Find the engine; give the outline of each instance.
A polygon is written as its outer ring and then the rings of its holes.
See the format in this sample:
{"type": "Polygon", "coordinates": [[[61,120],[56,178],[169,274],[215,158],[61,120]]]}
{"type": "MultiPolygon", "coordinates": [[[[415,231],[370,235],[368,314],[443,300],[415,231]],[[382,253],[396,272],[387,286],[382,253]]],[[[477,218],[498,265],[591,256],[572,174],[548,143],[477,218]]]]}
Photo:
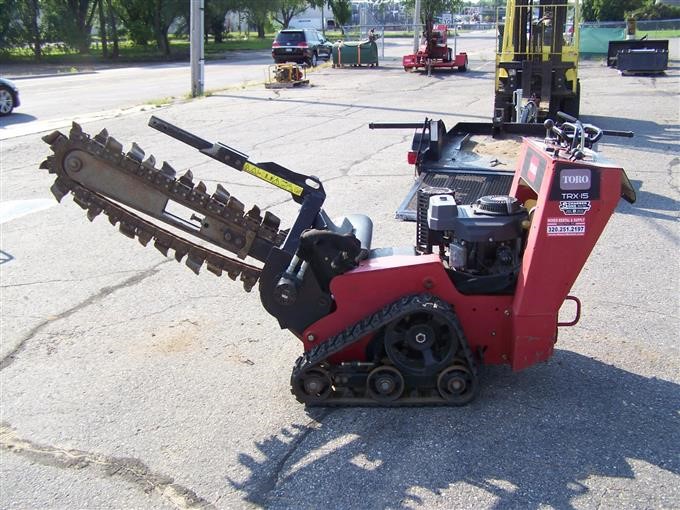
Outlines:
{"type": "Polygon", "coordinates": [[[418,248],[423,253],[433,253],[435,248],[444,262],[457,289],[464,294],[500,294],[513,292],[522,256],[524,233],[528,218],[528,212],[515,197],[495,195],[482,197],[471,205],[460,205],[456,203],[455,194],[449,190],[429,190],[425,188],[419,198],[418,221],[418,248]]]}

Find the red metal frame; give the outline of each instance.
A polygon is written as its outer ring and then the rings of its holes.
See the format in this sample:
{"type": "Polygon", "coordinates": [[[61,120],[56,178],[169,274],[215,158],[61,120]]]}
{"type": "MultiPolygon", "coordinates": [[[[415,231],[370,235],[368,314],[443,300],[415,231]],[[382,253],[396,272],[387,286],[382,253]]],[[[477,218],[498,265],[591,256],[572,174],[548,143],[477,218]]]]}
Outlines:
{"type": "Polygon", "coordinates": [[[435,25],[432,32],[436,40],[429,45],[425,42],[421,44],[417,53],[403,56],[402,61],[404,69],[409,69],[426,68],[428,65],[433,68],[446,68],[450,69],[463,67],[467,65],[467,54],[464,52],[454,55],[449,59],[449,49],[447,41],[448,33],[448,29],[446,25],[435,25]]]}
{"type": "MultiPolygon", "coordinates": [[[[491,364],[510,364],[513,370],[520,370],[551,357],[557,337],[558,312],[621,197],[623,169],[584,161],[573,162],[546,151],[542,144],[525,138],[510,194],[531,207],[530,224],[525,235],[525,245],[521,268],[514,295],[462,295],[454,286],[438,255],[380,257],[363,261],[359,267],[332,280],[331,289],[337,307],[332,313],[313,324],[303,333],[302,340],[307,350],[398,299],[411,294],[430,293],[452,304],[471,349],[478,354],[483,353],[483,362],[491,364]]],[[[331,361],[362,361],[369,338],[365,339],[333,357],[331,361]]]]}

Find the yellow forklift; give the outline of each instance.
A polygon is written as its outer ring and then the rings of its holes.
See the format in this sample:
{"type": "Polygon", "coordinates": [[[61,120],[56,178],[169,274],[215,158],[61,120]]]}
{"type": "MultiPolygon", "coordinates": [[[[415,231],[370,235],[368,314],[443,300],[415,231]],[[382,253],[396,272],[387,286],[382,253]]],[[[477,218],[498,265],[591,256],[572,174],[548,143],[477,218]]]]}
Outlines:
{"type": "Polygon", "coordinates": [[[578,76],[579,36],[579,0],[508,0],[503,19],[503,13],[499,12],[497,27],[499,44],[496,61],[494,116],[495,122],[519,122],[524,123],[541,122],[548,118],[555,118],[558,110],[576,117],[579,115],[580,87],[578,76]]]}

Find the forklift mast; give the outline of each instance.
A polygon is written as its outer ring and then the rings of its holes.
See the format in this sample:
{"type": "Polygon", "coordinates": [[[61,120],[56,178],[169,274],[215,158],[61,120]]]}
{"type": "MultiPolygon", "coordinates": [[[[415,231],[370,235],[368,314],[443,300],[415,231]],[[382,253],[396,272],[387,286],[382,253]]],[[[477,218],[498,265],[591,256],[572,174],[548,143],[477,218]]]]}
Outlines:
{"type": "Polygon", "coordinates": [[[557,111],[563,111],[577,117],[579,112],[580,88],[578,76],[579,0],[508,0],[503,23],[502,15],[498,15],[499,49],[496,60],[495,97],[494,118],[501,122],[540,122],[549,117],[554,117],[557,111]]]}

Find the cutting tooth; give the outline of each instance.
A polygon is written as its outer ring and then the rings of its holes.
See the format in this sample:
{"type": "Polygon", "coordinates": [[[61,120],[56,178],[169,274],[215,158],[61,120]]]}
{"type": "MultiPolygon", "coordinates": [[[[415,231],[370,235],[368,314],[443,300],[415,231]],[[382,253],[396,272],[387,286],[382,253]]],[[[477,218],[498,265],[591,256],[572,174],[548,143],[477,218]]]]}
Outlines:
{"type": "Polygon", "coordinates": [[[194,273],[198,275],[201,267],[205,259],[199,254],[192,252],[190,252],[185,263],[194,273]]]}
{"type": "Polygon", "coordinates": [[[61,179],[57,179],[53,184],[50,189],[52,193],[55,197],[58,202],[61,202],[64,196],[69,193],[70,189],[61,179]]]}
{"type": "Polygon", "coordinates": [[[91,204],[89,208],[87,213],[87,217],[90,222],[92,222],[103,210],[102,208],[94,204],[91,204]]]}
{"type": "Polygon", "coordinates": [[[49,134],[42,137],[42,140],[49,145],[52,145],[56,139],[60,137],[61,136],[63,136],[61,132],[57,131],[53,131],[53,132],[49,134]]]}
{"type": "Polygon", "coordinates": [[[39,168],[42,169],[46,169],[51,173],[55,173],[54,167],[55,157],[51,155],[50,155],[41,163],[39,168]]]}
{"type": "Polygon", "coordinates": [[[216,190],[212,197],[219,202],[223,204],[226,204],[230,196],[229,192],[220,184],[217,184],[216,190]]]}
{"type": "Polygon", "coordinates": [[[91,205],[91,201],[87,195],[83,195],[75,194],[73,199],[75,203],[81,207],[83,209],[89,209],[90,205],[91,205]]]}
{"type": "Polygon", "coordinates": [[[107,131],[104,127],[96,136],[95,134],[94,140],[98,142],[103,145],[105,144],[109,136],[107,131]]]}
{"type": "Polygon", "coordinates": [[[218,277],[222,275],[222,268],[218,266],[211,263],[208,263],[206,266],[208,270],[214,274],[218,277]]]}
{"type": "Polygon", "coordinates": [[[256,283],[258,279],[251,276],[242,275],[241,278],[242,281],[246,292],[250,292],[256,283]]]}
{"type": "Polygon", "coordinates": [[[123,149],[123,145],[119,142],[113,137],[109,136],[107,140],[106,139],[105,147],[108,151],[115,154],[119,154],[121,153],[123,149]]]}
{"type": "Polygon", "coordinates": [[[136,228],[132,225],[124,221],[121,221],[119,227],[119,231],[124,235],[130,238],[134,239],[136,232],[136,228]]]}
{"type": "Polygon", "coordinates": [[[176,172],[174,168],[169,164],[165,161],[164,161],[162,166],[161,168],[161,172],[169,177],[174,179],[176,174],[176,172]]]}
{"type": "Polygon", "coordinates": [[[238,212],[242,214],[244,210],[244,205],[239,200],[232,196],[228,199],[226,206],[230,209],[238,212]]]}
{"type": "Polygon", "coordinates": [[[153,155],[149,155],[149,156],[143,163],[144,166],[151,169],[155,168],[156,160],[154,156],[153,155]]]}
{"type": "Polygon", "coordinates": [[[179,182],[191,188],[193,188],[194,185],[193,180],[193,174],[191,170],[187,170],[187,172],[179,178],[179,182]]]}
{"type": "Polygon", "coordinates": [[[152,233],[148,231],[140,229],[138,229],[137,236],[139,243],[146,247],[147,245],[153,237],[152,233]]]}
{"type": "Polygon", "coordinates": [[[180,241],[176,241],[173,246],[175,250],[175,258],[177,262],[181,262],[182,258],[189,252],[189,248],[186,244],[186,243],[180,241]]]}
{"type": "Polygon", "coordinates": [[[263,225],[268,227],[275,231],[277,231],[280,225],[280,218],[268,211],[264,215],[263,225]]]}
{"type": "Polygon", "coordinates": [[[140,163],[143,161],[145,153],[144,150],[139,147],[137,143],[133,142],[131,147],[127,154],[127,156],[140,163]]]}
{"type": "Polygon", "coordinates": [[[248,211],[247,216],[249,218],[257,222],[258,224],[261,223],[262,219],[260,215],[260,211],[259,207],[255,205],[248,211]]]}
{"type": "Polygon", "coordinates": [[[168,251],[170,247],[164,244],[163,244],[158,240],[154,242],[154,247],[165,256],[167,257],[168,255],[168,251]]]}
{"type": "Polygon", "coordinates": [[[235,269],[230,269],[232,270],[228,270],[227,274],[230,279],[235,280],[237,279],[240,273],[240,271],[235,269]]]}
{"type": "Polygon", "coordinates": [[[196,185],[195,191],[202,193],[206,193],[207,188],[204,182],[202,181],[200,181],[197,186],[196,185]]]}
{"type": "Polygon", "coordinates": [[[82,137],[83,133],[82,127],[77,123],[72,121],[72,125],[69,136],[72,139],[78,139],[82,137]]]}
{"type": "Polygon", "coordinates": [[[115,212],[111,212],[107,215],[110,223],[110,224],[114,226],[119,222],[120,218],[115,212]]]}

